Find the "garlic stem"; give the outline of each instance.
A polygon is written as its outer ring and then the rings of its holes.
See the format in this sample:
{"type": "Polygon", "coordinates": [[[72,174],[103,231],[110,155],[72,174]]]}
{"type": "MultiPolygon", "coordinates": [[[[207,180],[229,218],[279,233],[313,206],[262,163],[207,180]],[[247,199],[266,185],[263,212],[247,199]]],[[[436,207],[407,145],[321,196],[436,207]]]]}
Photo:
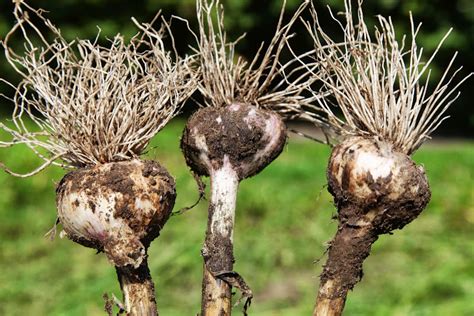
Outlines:
{"type": "Polygon", "coordinates": [[[145,259],[137,270],[130,266],[120,267],[116,267],[117,274],[123,294],[124,303],[127,311],[127,316],[157,316],[158,314],[155,297],[155,290],[148,266],[147,260],[145,259]]]}
{"type": "Polygon", "coordinates": [[[233,233],[237,193],[239,182],[238,176],[227,156],[225,156],[222,166],[216,170],[212,169],[210,174],[211,184],[211,200],[209,206],[208,225],[205,242],[202,252],[204,260],[204,271],[202,295],[202,316],[219,315],[227,316],[231,314],[232,301],[231,298],[231,286],[225,281],[219,278],[218,275],[223,273],[232,271],[234,262],[233,249],[233,233]]]}

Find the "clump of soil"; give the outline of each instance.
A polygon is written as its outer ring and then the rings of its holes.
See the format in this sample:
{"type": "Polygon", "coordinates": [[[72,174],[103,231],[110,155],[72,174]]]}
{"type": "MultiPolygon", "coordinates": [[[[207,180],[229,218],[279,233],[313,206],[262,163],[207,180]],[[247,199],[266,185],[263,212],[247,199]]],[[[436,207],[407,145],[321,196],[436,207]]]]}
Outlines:
{"type": "MultiPolygon", "coordinates": [[[[213,273],[219,273],[225,271],[232,271],[234,262],[235,262],[233,251],[233,244],[231,240],[228,236],[221,235],[217,230],[213,230],[210,226],[215,212],[215,206],[211,203],[209,206],[208,221],[208,225],[204,247],[202,251],[202,255],[207,268],[213,273]],[[214,231],[214,234],[210,232],[214,231]]],[[[233,227],[233,223],[227,223],[225,224],[233,227]]]]}

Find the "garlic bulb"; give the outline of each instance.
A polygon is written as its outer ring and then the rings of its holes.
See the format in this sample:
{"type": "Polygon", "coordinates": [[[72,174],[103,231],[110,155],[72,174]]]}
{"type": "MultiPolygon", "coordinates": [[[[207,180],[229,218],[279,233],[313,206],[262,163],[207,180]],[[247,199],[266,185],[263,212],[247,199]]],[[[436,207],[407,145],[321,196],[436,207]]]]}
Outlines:
{"type": "Polygon", "coordinates": [[[181,142],[181,146],[187,163],[193,171],[200,175],[209,176],[212,170],[219,170],[223,165],[226,156],[230,164],[237,173],[240,180],[253,176],[262,170],[280,154],[285,144],[286,138],[286,127],[279,115],[270,111],[239,103],[235,103],[225,107],[211,107],[200,109],[188,120],[181,142]]]}
{"type": "Polygon", "coordinates": [[[358,222],[369,221],[379,233],[387,233],[395,229],[400,229],[417,217],[430,200],[430,191],[428,181],[423,168],[415,164],[408,155],[398,151],[392,144],[377,139],[357,136],[348,138],[333,149],[328,168],[328,176],[329,188],[334,197],[336,203],[342,207],[339,213],[343,218],[355,217],[358,222]],[[353,211],[344,213],[345,205],[352,206],[353,211]],[[358,215],[352,213],[356,211],[358,215]]]}
{"type": "Polygon", "coordinates": [[[176,197],[174,180],[164,168],[155,161],[144,161],[136,160],[108,163],[71,172],[64,177],[57,188],[57,205],[59,217],[64,230],[69,238],[78,243],[105,252],[108,258],[114,265],[119,267],[129,265],[138,268],[146,255],[146,249],[152,240],[158,236],[162,227],[170,216],[176,197]]]}

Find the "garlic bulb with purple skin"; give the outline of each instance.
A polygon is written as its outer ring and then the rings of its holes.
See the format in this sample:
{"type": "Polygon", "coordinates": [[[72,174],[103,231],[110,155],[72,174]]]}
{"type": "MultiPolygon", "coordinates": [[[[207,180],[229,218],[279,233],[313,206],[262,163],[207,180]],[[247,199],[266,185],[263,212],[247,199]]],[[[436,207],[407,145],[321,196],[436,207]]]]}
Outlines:
{"type": "Polygon", "coordinates": [[[423,210],[429,202],[431,195],[427,178],[423,168],[415,164],[409,156],[397,150],[393,144],[372,137],[354,136],[347,139],[333,148],[327,171],[329,190],[338,209],[338,218],[339,224],[337,232],[329,247],[327,261],[320,276],[321,282],[314,315],[341,315],[347,294],[361,279],[363,272],[363,261],[369,256],[372,244],[377,240],[379,235],[389,233],[396,229],[400,229],[415,219],[423,210]]]}
{"type": "MultiPolygon", "coordinates": [[[[344,0],[344,11],[337,13],[328,8],[334,23],[328,28],[339,31],[338,40],[324,31],[325,27],[314,5],[309,6],[311,19],[302,19],[314,45],[314,50],[310,53],[317,66],[312,73],[317,82],[308,89],[315,98],[316,103],[304,110],[305,114],[301,116],[326,130],[326,142],[334,145],[327,170],[328,188],[338,209],[338,228],[334,239],[329,243],[328,258],[324,266],[313,316],[337,316],[342,314],[347,295],[361,279],[363,262],[370,254],[371,246],[381,234],[388,234],[397,229],[401,229],[416,218],[428,204],[431,194],[428,182],[424,169],[414,163],[411,157],[447,117],[446,112],[450,106],[459,96],[459,88],[473,73],[467,74],[455,66],[456,52],[438,76],[432,76],[431,66],[452,29],[443,36],[429,56],[424,55],[425,49],[419,45],[420,23],[410,14],[407,34],[400,35],[395,28],[391,18],[379,14],[371,27],[364,20],[364,2],[344,0]]],[[[299,63],[303,66],[308,64],[304,59],[299,63]]]]}
{"type": "MultiPolygon", "coordinates": [[[[0,148],[21,145],[29,147],[44,163],[29,173],[19,174],[0,163],[0,168],[16,177],[28,177],[37,174],[50,165],[60,166],[72,171],[63,178],[57,189],[58,224],[63,224],[63,234],[78,243],[105,253],[109,261],[115,266],[123,294],[124,304],[114,301],[126,315],[157,315],[154,287],[147,263],[147,250],[150,244],[159,234],[171,213],[176,196],[174,180],[162,166],[155,162],[138,160],[151,140],[174,117],[180,113],[184,104],[197,88],[198,73],[191,66],[196,58],[192,56],[180,57],[173,51],[168,50],[163,38],[174,38],[168,23],[156,16],[152,23],[141,23],[131,18],[138,30],[137,35],[129,39],[117,33],[102,45],[98,33],[96,40],[78,39],[72,42],[64,38],[60,29],[46,17],[45,10],[34,8],[24,1],[15,1],[13,14],[16,22],[1,43],[6,59],[21,78],[20,83],[8,84],[16,91],[10,100],[14,103],[11,127],[0,123],[0,130],[10,136],[7,140],[0,140],[0,148]],[[17,40],[22,38],[23,42],[19,46],[17,40]],[[32,121],[36,124],[24,124],[32,121]]],[[[113,302],[107,300],[106,309],[109,315],[113,315],[113,302]]]]}
{"type": "Polygon", "coordinates": [[[196,175],[210,177],[211,187],[207,231],[202,253],[204,260],[204,270],[201,312],[202,316],[218,315],[225,316],[231,315],[231,286],[242,291],[242,298],[246,298],[244,306],[244,316],[251,300],[252,292],[240,275],[233,270],[233,231],[237,193],[239,182],[260,172],[282,152],[286,141],[286,127],[282,120],[299,117],[303,106],[313,101],[313,96],[302,96],[302,92],[306,90],[312,81],[311,70],[315,65],[295,66],[300,60],[299,56],[284,62],[279,58],[292,35],[291,26],[297,21],[309,2],[305,1],[299,6],[287,23],[282,23],[285,19],[285,4],[282,7],[274,35],[267,45],[262,44],[250,61],[237,54],[236,45],[238,41],[229,41],[224,26],[224,7],[220,1],[196,0],[199,32],[196,36],[200,78],[197,89],[203,98],[203,107],[191,116],[186,125],[181,142],[181,147],[187,163],[196,175]]]}
{"type": "Polygon", "coordinates": [[[57,189],[57,206],[59,219],[68,238],[82,245],[104,252],[111,263],[116,267],[129,315],[157,315],[154,287],[147,265],[147,250],[150,244],[159,234],[161,229],[170,216],[176,197],[174,180],[158,162],[135,160],[108,163],[70,172],[61,181],[57,189]]]}
{"type": "Polygon", "coordinates": [[[64,230],[69,238],[85,246],[104,251],[110,261],[116,266],[132,265],[137,269],[146,256],[146,249],[152,240],[156,238],[169,217],[176,197],[174,180],[163,167],[156,162],[152,161],[131,160],[131,161],[109,163],[81,169],[68,173],[59,184],[57,191],[57,205],[59,217],[64,230]]]}
{"type": "Polygon", "coordinates": [[[272,112],[243,104],[235,103],[224,107],[210,107],[201,109],[191,116],[186,125],[181,142],[181,146],[187,163],[195,174],[202,176],[209,176],[211,184],[211,195],[209,207],[209,218],[205,241],[202,253],[204,260],[204,271],[202,305],[202,315],[231,315],[231,290],[232,286],[239,288],[246,297],[250,300],[252,293],[241,277],[233,269],[234,258],[233,253],[233,233],[237,193],[239,182],[260,172],[282,152],[286,141],[286,127],[279,115],[272,112]]]}

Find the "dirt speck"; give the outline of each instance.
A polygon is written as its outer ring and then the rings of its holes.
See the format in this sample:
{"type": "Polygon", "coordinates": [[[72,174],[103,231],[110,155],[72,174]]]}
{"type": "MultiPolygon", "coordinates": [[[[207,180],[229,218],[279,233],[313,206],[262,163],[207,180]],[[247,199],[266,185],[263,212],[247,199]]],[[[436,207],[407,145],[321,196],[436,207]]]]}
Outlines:
{"type": "Polygon", "coordinates": [[[90,208],[93,213],[95,213],[96,208],[96,204],[92,201],[88,201],[89,208],[90,208]]]}

